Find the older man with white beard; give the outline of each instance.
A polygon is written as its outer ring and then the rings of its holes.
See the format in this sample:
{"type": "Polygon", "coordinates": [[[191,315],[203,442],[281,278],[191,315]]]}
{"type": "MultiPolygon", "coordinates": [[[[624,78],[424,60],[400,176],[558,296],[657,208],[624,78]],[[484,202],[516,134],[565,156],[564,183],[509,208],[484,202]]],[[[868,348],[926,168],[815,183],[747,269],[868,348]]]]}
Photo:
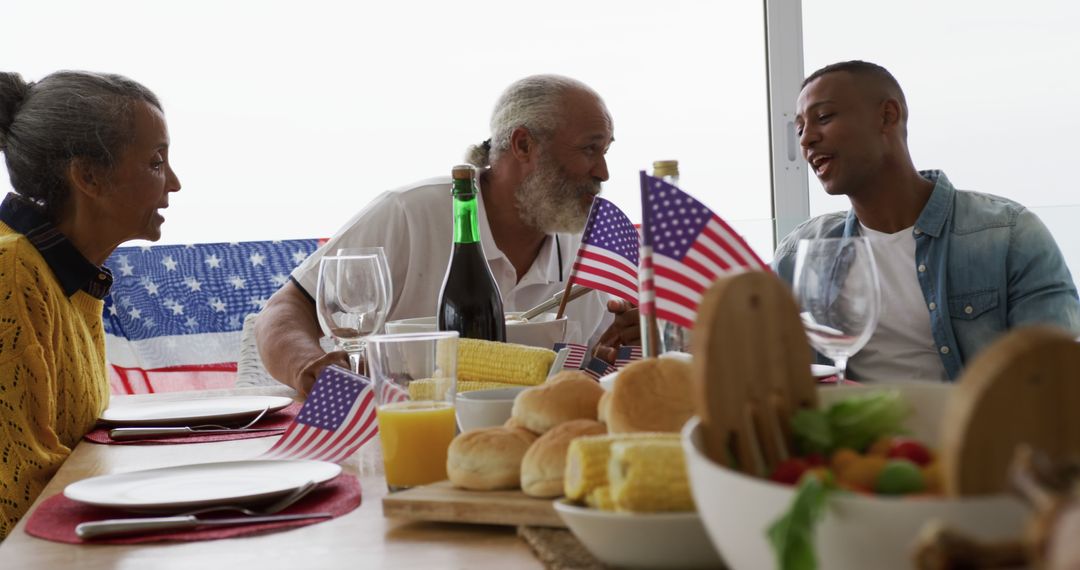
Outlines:
{"type": "MultiPolygon", "coordinates": [[[[466,160],[480,168],[479,226],[483,248],[507,311],[526,310],[565,288],[593,198],[608,177],[605,155],[613,139],[613,121],[601,98],[585,84],[559,75],[530,76],[509,86],[497,102],[491,118],[491,139],[470,148],[466,160]]],[[[347,362],[343,352],[325,353],[319,345],[320,330],[313,300],[321,255],[343,248],[382,246],[386,250],[394,288],[389,320],[435,315],[439,291],[451,253],[452,222],[450,178],[430,179],[383,193],[356,215],[336,235],[295,270],[290,281],[273,296],[257,320],[256,333],[260,354],[272,376],[306,394],[320,371],[329,364],[347,362]]],[[[638,340],[637,314],[622,301],[610,300],[593,291],[570,306],[567,341],[596,344],[601,355],[610,355],[616,346],[638,340]]]]}

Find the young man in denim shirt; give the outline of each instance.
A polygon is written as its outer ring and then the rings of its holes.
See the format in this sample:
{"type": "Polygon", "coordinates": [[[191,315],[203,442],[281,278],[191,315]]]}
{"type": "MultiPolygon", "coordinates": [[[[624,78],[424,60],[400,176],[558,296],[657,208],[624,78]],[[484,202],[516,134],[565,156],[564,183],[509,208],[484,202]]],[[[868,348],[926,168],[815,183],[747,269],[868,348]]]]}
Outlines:
{"type": "Polygon", "coordinates": [[[870,238],[882,286],[882,315],[871,341],[848,362],[852,377],[872,380],[921,379],[957,380],[965,363],[1006,330],[1019,325],[1039,323],[1056,325],[1080,336],[1080,305],[1076,288],[1059,248],[1041,221],[1021,205],[1004,198],[955,189],[941,170],[916,171],[907,148],[907,107],[902,90],[890,72],[872,63],[853,61],[834,64],[818,70],[805,80],[797,103],[796,127],[804,157],[829,194],[849,196],[852,210],[822,215],[803,223],[783,240],[776,253],[773,269],[791,284],[796,249],[799,239],[861,235],[870,238]]]}

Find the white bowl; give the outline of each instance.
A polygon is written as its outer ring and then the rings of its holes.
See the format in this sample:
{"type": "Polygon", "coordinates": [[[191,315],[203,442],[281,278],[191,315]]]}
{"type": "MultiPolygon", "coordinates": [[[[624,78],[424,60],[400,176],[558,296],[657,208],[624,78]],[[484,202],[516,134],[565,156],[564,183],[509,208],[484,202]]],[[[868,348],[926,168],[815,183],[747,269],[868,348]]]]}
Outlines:
{"type": "Polygon", "coordinates": [[[632,568],[714,568],[722,566],[722,561],[711,543],[698,514],[693,512],[642,514],[609,512],[570,505],[561,500],[554,503],[556,510],[572,532],[593,555],[606,564],[617,567],[632,568]]]}
{"type": "MultiPolygon", "coordinates": [[[[819,568],[868,568],[883,569],[912,567],[912,546],[924,523],[935,518],[960,531],[982,540],[996,540],[1021,537],[1027,512],[1018,500],[1006,495],[959,499],[918,497],[902,498],[835,494],[829,496],[825,516],[816,529],[815,548],[819,568]]],[[[777,567],[766,537],[766,529],[787,510],[794,495],[794,488],[743,475],[716,464],[703,454],[698,418],[692,418],[684,428],[682,438],[694,498],[710,537],[730,567],[736,569],[753,569],[777,567]]],[[[950,387],[946,384],[910,382],[886,386],[832,387],[818,388],[822,405],[859,393],[887,388],[899,390],[914,412],[905,425],[914,437],[935,445],[950,387]]]]}
{"type": "MultiPolygon", "coordinates": [[[[556,321],[554,313],[544,313],[526,322],[522,321],[507,321],[507,342],[550,349],[557,343],[565,342],[567,330],[567,319],[566,315],[556,321]]],[[[396,334],[416,332],[431,332],[437,330],[436,317],[421,317],[397,320],[388,322],[385,326],[387,334],[396,334]]],[[[507,317],[516,317],[522,312],[507,312],[507,317]]]]}
{"type": "Polygon", "coordinates": [[[460,393],[456,396],[456,411],[459,428],[463,432],[479,428],[503,425],[510,418],[514,399],[525,387],[513,388],[469,391],[460,393]]]}

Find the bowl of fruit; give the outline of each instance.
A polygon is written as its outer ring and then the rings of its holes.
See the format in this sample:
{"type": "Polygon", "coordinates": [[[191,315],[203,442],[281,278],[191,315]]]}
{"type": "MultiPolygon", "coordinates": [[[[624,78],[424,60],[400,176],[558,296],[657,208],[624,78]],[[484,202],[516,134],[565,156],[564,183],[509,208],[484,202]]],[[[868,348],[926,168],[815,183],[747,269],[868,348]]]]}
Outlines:
{"type": "Polygon", "coordinates": [[[778,464],[767,478],[753,477],[715,462],[704,452],[702,426],[696,417],[683,429],[683,443],[694,499],[712,541],[731,568],[810,568],[816,559],[818,568],[911,568],[913,546],[925,524],[933,519],[981,540],[1002,540],[1021,534],[1026,510],[1018,500],[1008,495],[948,497],[942,493],[940,461],[932,444],[937,442],[951,388],[948,384],[910,382],[892,385],[819,388],[820,409],[801,411],[790,420],[796,455],[778,464]]]}

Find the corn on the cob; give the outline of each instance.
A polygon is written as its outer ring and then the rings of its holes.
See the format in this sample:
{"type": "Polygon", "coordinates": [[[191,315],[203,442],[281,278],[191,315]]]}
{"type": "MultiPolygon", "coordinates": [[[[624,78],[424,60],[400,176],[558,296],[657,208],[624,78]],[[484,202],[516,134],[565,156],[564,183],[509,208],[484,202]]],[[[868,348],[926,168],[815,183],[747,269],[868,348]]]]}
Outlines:
{"type": "MultiPolygon", "coordinates": [[[[448,388],[448,379],[428,378],[412,381],[409,385],[409,395],[411,400],[420,400],[443,399],[448,388]]],[[[479,390],[511,388],[521,388],[517,385],[492,382],[479,382],[463,380],[457,380],[457,393],[479,390]]]]}
{"type": "Polygon", "coordinates": [[[581,437],[574,439],[568,448],[566,466],[564,474],[564,492],[567,498],[574,501],[581,501],[596,488],[608,484],[608,465],[611,443],[618,441],[653,440],[657,439],[678,442],[680,435],[672,433],[653,433],[642,432],[638,433],[615,434],[581,437]]]}
{"type": "Polygon", "coordinates": [[[611,497],[610,488],[607,484],[593,489],[585,498],[585,502],[588,507],[606,511],[615,511],[615,506],[611,497]]]}
{"type": "Polygon", "coordinates": [[[555,358],[553,351],[537,347],[472,339],[458,339],[457,377],[462,381],[491,382],[531,386],[543,383],[555,358]]]}
{"type": "Polygon", "coordinates": [[[682,447],[678,440],[653,440],[649,441],[618,441],[613,443],[610,450],[611,455],[608,466],[608,479],[612,500],[617,511],[644,512],[693,511],[695,508],[690,490],[682,447]]]}

